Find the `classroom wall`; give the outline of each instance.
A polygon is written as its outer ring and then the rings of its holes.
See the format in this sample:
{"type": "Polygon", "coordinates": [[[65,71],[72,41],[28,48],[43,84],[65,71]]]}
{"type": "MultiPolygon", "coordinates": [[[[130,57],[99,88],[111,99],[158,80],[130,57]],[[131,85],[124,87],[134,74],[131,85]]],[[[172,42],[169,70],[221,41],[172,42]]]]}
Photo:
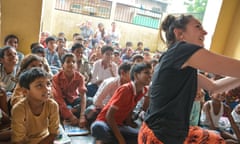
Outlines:
{"type": "Polygon", "coordinates": [[[14,34],[19,37],[19,51],[23,52],[24,53],[28,53],[30,50],[30,44],[33,42],[37,42],[38,40],[40,29],[41,12],[42,8],[42,0],[23,0],[25,1],[19,0],[2,0],[0,1],[1,7],[1,29],[0,38],[1,48],[3,45],[4,37],[9,34],[14,34]]]}
{"type": "Polygon", "coordinates": [[[210,50],[224,55],[238,59],[240,59],[240,30],[239,26],[240,20],[240,4],[239,0],[230,0],[232,1],[227,0],[223,0],[223,3],[220,12],[218,20],[216,27],[215,32],[212,39],[211,49],[210,50]]]}
{"type": "MultiPolygon", "coordinates": [[[[54,1],[42,0],[26,0],[22,1],[16,0],[0,0],[1,7],[0,28],[0,39],[1,47],[3,44],[3,40],[6,35],[12,33],[17,35],[20,39],[19,50],[25,54],[29,52],[29,47],[32,42],[38,41],[40,29],[48,31],[56,34],[61,31],[69,31],[69,34],[67,34],[68,39],[71,39],[72,32],[79,32],[79,29],[74,25],[88,19],[88,16],[83,16],[74,14],[70,15],[60,11],[54,11],[54,1]],[[72,19],[77,19],[73,23],[67,20],[71,18],[72,19]],[[44,16],[42,17],[40,16],[43,11],[44,16]]],[[[227,56],[237,58],[235,59],[240,59],[240,31],[239,27],[240,19],[240,4],[239,0],[223,0],[223,4],[220,13],[214,34],[212,38],[212,42],[210,50],[227,56]]],[[[164,46],[160,43],[158,31],[153,29],[145,28],[123,23],[119,22],[118,24],[120,29],[121,29],[122,35],[121,45],[124,46],[126,41],[130,38],[136,46],[137,41],[143,41],[145,45],[153,49],[154,50],[158,48],[160,49],[164,49],[164,46]]],[[[93,18],[94,25],[101,21],[108,27],[111,23],[98,18],[93,18]]]]}
{"type": "Polygon", "coordinates": [[[236,8],[235,13],[234,12],[232,23],[231,22],[229,32],[226,42],[224,52],[225,55],[236,58],[240,60],[240,1],[238,0],[236,6],[237,4],[236,8]]]}

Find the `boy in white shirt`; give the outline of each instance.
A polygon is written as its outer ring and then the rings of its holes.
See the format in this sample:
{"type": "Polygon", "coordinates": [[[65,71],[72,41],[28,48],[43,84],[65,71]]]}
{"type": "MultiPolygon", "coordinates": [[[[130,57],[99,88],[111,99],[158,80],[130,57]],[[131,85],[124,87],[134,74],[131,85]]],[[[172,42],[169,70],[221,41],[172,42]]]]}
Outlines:
{"type": "Polygon", "coordinates": [[[238,104],[238,106],[237,104],[231,113],[232,116],[235,122],[240,129],[240,104],[238,104]]]}

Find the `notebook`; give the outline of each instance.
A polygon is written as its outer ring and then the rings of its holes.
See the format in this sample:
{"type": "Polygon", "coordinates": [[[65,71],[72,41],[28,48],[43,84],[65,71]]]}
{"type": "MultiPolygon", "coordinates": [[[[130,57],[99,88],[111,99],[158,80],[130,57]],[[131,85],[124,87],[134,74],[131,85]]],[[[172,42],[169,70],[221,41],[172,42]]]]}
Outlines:
{"type": "Polygon", "coordinates": [[[66,122],[64,122],[64,127],[65,133],[69,136],[73,136],[88,135],[89,134],[89,130],[88,130],[85,128],[81,128],[77,126],[73,126],[66,122]]]}

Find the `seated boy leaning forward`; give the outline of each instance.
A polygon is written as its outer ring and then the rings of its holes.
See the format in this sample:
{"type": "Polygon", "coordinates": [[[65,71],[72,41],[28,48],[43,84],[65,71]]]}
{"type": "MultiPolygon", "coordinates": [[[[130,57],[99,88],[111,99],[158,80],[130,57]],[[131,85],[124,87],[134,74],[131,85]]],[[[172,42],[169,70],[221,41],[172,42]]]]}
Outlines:
{"type": "Polygon", "coordinates": [[[118,75],[120,76],[115,77],[111,77],[104,80],[100,85],[94,97],[93,98],[93,104],[95,104],[90,106],[86,109],[85,114],[86,112],[86,118],[88,122],[88,123],[90,126],[92,122],[95,121],[97,116],[100,112],[102,108],[106,105],[109,100],[113,95],[116,89],[120,87],[122,85],[129,82],[130,80],[130,74],[129,74],[132,64],[127,62],[125,62],[120,65],[118,69],[118,75]]]}
{"type": "Polygon", "coordinates": [[[102,110],[99,114],[96,121],[91,125],[92,136],[96,138],[96,144],[107,143],[120,143],[137,144],[138,130],[128,126],[124,125],[124,122],[129,115],[135,107],[138,101],[146,94],[147,90],[146,86],[148,85],[151,80],[151,64],[140,63],[132,66],[130,73],[130,76],[132,81],[121,86],[117,89],[107,104],[102,110]]]}
{"type": "Polygon", "coordinates": [[[59,111],[57,103],[52,99],[50,98],[51,88],[51,76],[47,72],[40,68],[31,68],[20,75],[19,83],[22,88],[24,93],[26,97],[13,106],[12,111],[12,121],[11,125],[12,129],[12,144],[24,144],[28,143],[35,144],[52,144],[55,138],[58,134],[59,124],[59,115],[58,111],[59,111]]]}

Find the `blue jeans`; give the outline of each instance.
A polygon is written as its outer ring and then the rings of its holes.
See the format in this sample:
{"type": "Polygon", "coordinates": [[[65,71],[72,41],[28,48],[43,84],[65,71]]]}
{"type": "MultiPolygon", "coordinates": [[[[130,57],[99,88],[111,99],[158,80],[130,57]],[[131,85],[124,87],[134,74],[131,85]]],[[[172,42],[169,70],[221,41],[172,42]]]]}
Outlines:
{"type": "Polygon", "coordinates": [[[88,121],[89,126],[95,121],[98,115],[101,111],[101,109],[100,108],[96,108],[96,106],[95,105],[91,105],[87,107],[85,111],[86,120],[88,121]]]}
{"type": "MultiPolygon", "coordinates": [[[[106,122],[100,121],[95,121],[91,126],[91,128],[92,136],[96,138],[96,140],[100,140],[104,142],[105,143],[118,144],[118,142],[113,133],[111,129],[106,122]]],[[[118,126],[120,132],[124,138],[127,144],[137,144],[138,133],[138,129],[135,129],[131,127],[122,125],[124,126],[118,126]]]]}
{"type": "MultiPolygon", "coordinates": [[[[81,106],[80,105],[81,101],[81,97],[78,97],[80,98],[76,98],[72,103],[70,103],[65,100],[65,101],[67,105],[68,109],[72,109],[73,108],[77,109],[77,112],[73,114],[78,118],[80,118],[81,106]]],[[[88,96],[86,102],[86,107],[90,106],[90,104],[91,106],[93,102],[91,101],[93,101],[92,98],[88,98],[88,96]]]]}
{"type": "Polygon", "coordinates": [[[87,94],[86,92],[87,97],[94,97],[94,96],[96,93],[98,89],[98,85],[94,84],[89,84],[91,85],[87,85],[87,94]]]}

